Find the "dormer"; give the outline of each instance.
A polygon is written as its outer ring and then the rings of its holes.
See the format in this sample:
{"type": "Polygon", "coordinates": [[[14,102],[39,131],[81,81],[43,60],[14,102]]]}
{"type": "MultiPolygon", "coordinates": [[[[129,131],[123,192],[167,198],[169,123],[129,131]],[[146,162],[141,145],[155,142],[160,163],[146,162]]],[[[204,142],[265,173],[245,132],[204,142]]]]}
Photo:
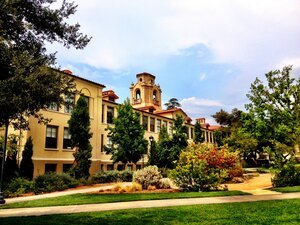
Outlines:
{"type": "Polygon", "coordinates": [[[112,102],[116,102],[116,101],[119,97],[117,96],[113,90],[107,90],[109,91],[104,91],[102,92],[102,96],[103,100],[111,101],[112,102]]]}

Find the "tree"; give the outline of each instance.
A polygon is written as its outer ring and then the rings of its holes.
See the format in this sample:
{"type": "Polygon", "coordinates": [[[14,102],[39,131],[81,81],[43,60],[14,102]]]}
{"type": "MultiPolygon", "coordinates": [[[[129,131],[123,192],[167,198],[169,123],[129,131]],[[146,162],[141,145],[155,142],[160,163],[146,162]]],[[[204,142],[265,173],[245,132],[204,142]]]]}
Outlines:
{"type": "MultiPolygon", "coordinates": [[[[8,182],[17,176],[18,176],[19,170],[17,161],[17,157],[19,149],[18,142],[19,140],[17,135],[11,134],[8,136],[7,143],[7,153],[4,167],[6,172],[6,176],[4,178],[6,182],[8,182]]],[[[0,142],[0,146],[2,146],[4,141],[2,137],[1,136],[0,142]]]]}
{"type": "Polygon", "coordinates": [[[92,147],[89,140],[92,136],[90,132],[90,118],[87,103],[82,95],[80,97],[75,106],[70,119],[68,122],[69,126],[69,130],[71,137],[71,144],[72,148],[75,148],[74,157],[75,158],[74,163],[72,170],[74,173],[75,178],[80,179],[78,178],[83,178],[87,179],[89,176],[89,170],[91,163],[90,159],[92,155],[91,156],[92,147]]]}
{"type": "MultiPolygon", "coordinates": [[[[0,69],[1,73],[0,84],[0,126],[5,126],[7,130],[10,123],[20,129],[28,128],[27,116],[33,116],[39,119],[39,122],[48,122],[49,120],[38,113],[40,109],[44,109],[54,102],[59,105],[64,102],[63,95],[73,92],[74,84],[71,78],[57,71],[49,68],[55,65],[55,54],[47,54],[45,46],[46,42],[50,43],[57,42],[61,43],[68,48],[72,46],[78,49],[83,49],[91,39],[79,32],[79,24],[69,25],[66,21],[76,10],[74,3],[70,3],[63,1],[59,9],[53,9],[54,0],[34,0],[28,1],[17,0],[13,1],[1,1],[0,14],[0,69]]],[[[4,162],[6,151],[7,131],[5,133],[3,155],[2,159],[0,189],[0,204],[5,202],[2,195],[2,182],[4,167],[4,162]]]]}
{"type": "Polygon", "coordinates": [[[128,99],[123,102],[125,103],[119,105],[118,110],[118,116],[115,118],[113,120],[114,127],[108,127],[109,135],[111,139],[111,146],[105,146],[106,154],[112,154],[112,159],[114,163],[118,162],[122,162],[125,168],[126,163],[132,163],[136,164],[143,156],[147,151],[148,141],[144,137],[144,131],[143,127],[140,123],[140,114],[137,112],[135,112],[130,104],[129,99],[128,99]]]}
{"type": "Polygon", "coordinates": [[[22,159],[20,165],[20,175],[25,178],[31,180],[32,180],[33,176],[34,169],[34,165],[32,160],[33,150],[33,141],[31,137],[29,137],[26,142],[25,145],[24,149],[22,153],[22,159]]]}
{"type": "Polygon", "coordinates": [[[241,117],[242,119],[242,111],[236,108],[232,109],[231,113],[229,113],[226,111],[222,109],[218,112],[211,116],[215,119],[215,121],[221,125],[221,129],[215,132],[215,139],[219,146],[223,145],[223,143],[222,139],[223,139],[230,136],[232,132],[242,126],[241,117]]]}
{"type": "MultiPolygon", "coordinates": [[[[173,136],[172,139],[174,144],[172,145],[179,147],[181,152],[182,148],[183,149],[187,147],[188,144],[187,139],[187,133],[188,129],[184,124],[184,120],[182,116],[179,116],[177,114],[174,120],[173,136]]],[[[178,154],[178,158],[180,153],[180,152],[178,154]]]]}
{"type": "Polygon", "coordinates": [[[226,111],[222,109],[218,112],[217,112],[213,115],[212,116],[218,124],[219,123],[221,126],[226,127],[237,127],[241,125],[241,121],[242,111],[236,108],[235,108],[233,109],[232,109],[231,113],[229,113],[226,111]]]}
{"type": "Polygon", "coordinates": [[[174,109],[182,106],[181,105],[178,101],[179,100],[175,98],[171,98],[168,102],[164,104],[167,108],[168,110],[170,109],[174,109]]]}
{"type": "Polygon", "coordinates": [[[300,131],[300,79],[292,78],[290,74],[293,66],[287,66],[280,70],[274,70],[266,74],[266,78],[267,84],[265,85],[262,81],[257,78],[251,86],[250,91],[247,96],[251,102],[245,106],[249,113],[244,116],[244,130],[249,133],[255,138],[260,141],[260,149],[268,149],[271,156],[273,156],[277,167],[281,168],[283,166],[289,161],[290,156],[294,156],[295,147],[299,141],[300,131]]]}
{"type": "Polygon", "coordinates": [[[187,127],[183,125],[184,120],[181,116],[177,116],[174,120],[174,127],[172,132],[172,136],[170,137],[165,126],[162,126],[161,131],[160,129],[159,139],[157,145],[157,151],[158,159],[157,166],[160,168],[174,168],[177,161],[182,150],[182,149],[186,148],[188,144],[187,141],[187,127]]]}
{"type": "Polygon", "coordinates": [[[229,137],[227,137],[222,141],[227,145],[228,145],[230,151],[235,152],[239,152],[240,156],[244,159],[248,166],[256,166],[258,165],[257,158],[257,154],[261,153],[262,152],[258,149],[259,143],[260,142],[256,139],[250,134],[246,132],[245,132],[243,128],[235,128],[233,129],[232,129],[229,137]]]}
{"type": "Polygon", "coordinates": [[[0,69],[1,73],[0,84],[0,125],[7,125],[10,121],[17,127],[22,128],[27,127],[26,117],[33,115],[41,121],[48,122],[38,111],[47,107],[54,102],[59,104],[63,103],[63,95],[73,91],[74,85],[71,78],[55,70],[48,68],[55,65],[55,55],[46,53],[45,42],[57,42],[61,43],[68,48],[71,46],[80,49],[84,48],[90,39],[79,32],[79,24],[69,25],[65,20],[75,13],[76,7],[73,3],[63,2],[59,9],[55,9],[51,6],[55,1],[49,0],[37,1],[39,0],[25,1],[17,0],[15,1],[2,1],[0,11],[0,69]]]}
{"type": "Polygon", "coordinates": [[[156,150],[158,150],[157,143],[155,140],[150,140],[150,149],[148,157],[148,164],[151,165],[158,165],[159,161],[158,151],[156,150]]]}
{"type": "Polygon", "coordinates": [[[218,130],[215,130],[214,133],[214,137],[215,141],[219,147],[223,146],[223,144],[222,131],[218,130]]]}
{"type": "Polygon", "coordinates": [[[195,133],[194,139],[194,143],[200,143],[204,142],[203,132],[201,128],[201,124],[197,121],[194,128],[194,135],[195,133]]]}

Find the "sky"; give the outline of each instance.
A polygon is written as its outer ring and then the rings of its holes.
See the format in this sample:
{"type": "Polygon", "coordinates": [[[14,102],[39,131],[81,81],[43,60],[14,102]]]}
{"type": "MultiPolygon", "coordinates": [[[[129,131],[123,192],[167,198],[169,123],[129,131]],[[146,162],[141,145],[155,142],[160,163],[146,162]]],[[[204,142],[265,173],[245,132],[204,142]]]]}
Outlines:
{"type": "Polygon", "coordinates": [[[205,117],[210,124],[216,124],[211,115],[222,109],[230,112],[234,107],[244,110],[244,106],[248,101],[246,95],[249,91],[250,85],[257,77],[264,81],[264,74],[271,70],[280,69],[287,65],[293,65],[293,77],[300,77],[300,0],[166,0],[74,0],[78,6],[76,14],[68,19],[69,23],[80,23],[81,31],[93,38],[84,50],[66,49],[58,44],[52,44],[47,46],[49,52],[57,52],[57,64],[63,69],[69,69],[76,75],[106,85],[106,90],[113,89],[120,98],[118,102],[122,103],[129,95],[129,88],[131,83],[136,81],[136,73],[147,72],[156,76],[156,82],[161,86],[163,104],[171,98],[177,98],[182,105],[182,109],[192,118],[205,117]]]}

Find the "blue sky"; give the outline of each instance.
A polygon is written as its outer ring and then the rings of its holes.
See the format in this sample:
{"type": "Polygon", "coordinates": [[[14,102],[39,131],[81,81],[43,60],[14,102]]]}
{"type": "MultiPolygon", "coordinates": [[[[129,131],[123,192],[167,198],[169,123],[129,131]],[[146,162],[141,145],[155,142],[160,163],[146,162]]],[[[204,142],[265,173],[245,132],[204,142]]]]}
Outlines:
{"type": "Polygon", "coordinates": [[[235,107],[242,109],[247,101],[246,94],[255,77],[263,78],[265,73],[274,69],[279,69],[286,65],[292,64],[294,69],[293,76],[300,76],[300,0],[245,0],[241,1],[235,0],[151,0],[74,0],[78,4],[77,13],[69,19],[70,23],[80,23],[82,32],[93,37],[90,43],[84,50],[66,49],[59,45],[48,45],[48,50],[52,52],[57,51],[57,63],[63,69],[70,69],[75,74],[94,81],[102,83],[117,93],[120,103],[129,96],[129,87],[131,83],[136,81],[135,74],[142,72],[148,72],[156,76],[156,82],[161,85],[163,102],[173,97],[179,99],[183,108],[192,118],[205,117],[212,124],[216,124],[210,116],[222,108],[229,111],[235,107]]]}

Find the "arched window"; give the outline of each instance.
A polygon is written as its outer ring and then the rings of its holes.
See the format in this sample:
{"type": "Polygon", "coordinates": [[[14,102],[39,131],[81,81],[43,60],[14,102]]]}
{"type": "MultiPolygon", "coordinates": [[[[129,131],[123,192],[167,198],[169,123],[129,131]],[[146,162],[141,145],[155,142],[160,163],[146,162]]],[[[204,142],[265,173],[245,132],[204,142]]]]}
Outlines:
{"type": "Polygon", "coordinates": [[[137,89],[135,95],[135,99],[140,99],[141,98],[141,94],[140,89],[137,89]]]}
{"type": "Polygon", "coordinates": [[[157,100],[157,91],[155,89],[153,92],[153,99],[156,100],[157,100]]]}

